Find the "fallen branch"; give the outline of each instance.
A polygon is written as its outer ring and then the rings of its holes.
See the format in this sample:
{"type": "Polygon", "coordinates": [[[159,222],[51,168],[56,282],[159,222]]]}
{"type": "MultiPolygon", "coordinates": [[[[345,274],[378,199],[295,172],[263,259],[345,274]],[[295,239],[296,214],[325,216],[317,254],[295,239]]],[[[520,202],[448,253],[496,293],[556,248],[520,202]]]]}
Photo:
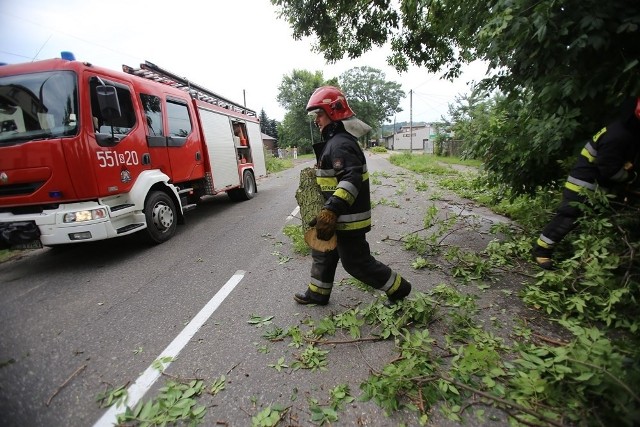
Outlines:
{"type": "Polygon", "coordinates": [[[577,360],[578,359],[567,358],[569,361],[599,370],[606,374],[608,376],[615,382],[620,386],[626,390],[636,401],[640,403],[640,398],[628,385],[608,371],[608,370],[602,367],[588,362],[577,360]]]}
{"type": "Polygon", "coordinates": [[[546,416],[526,407],[511,401],[506,400],[482,391],[450,378],[448,378],[443,375],[436,374],[438,378],[451,383],[458,387],[465,389],[473,393],[519,411],[526,413],[557,427],[564,427],[564,424],[558,422],[546,416]]]}
{"type": "Polygon", "coordinates": [[[52,400],[72,379],[87,367],[87,365],[85,364],[79,368],[69,377],[61,384],[49,398],[46,403],[47,408],[49,406],[52,400]]]}
{"type": "Polygon", "coordinates": [[[568,344],[568,343],[563,341],[557,340],[550,338],[534,333],[531,335],[538,339],[545,342],[560,346],[564,346],[568,344]]]}

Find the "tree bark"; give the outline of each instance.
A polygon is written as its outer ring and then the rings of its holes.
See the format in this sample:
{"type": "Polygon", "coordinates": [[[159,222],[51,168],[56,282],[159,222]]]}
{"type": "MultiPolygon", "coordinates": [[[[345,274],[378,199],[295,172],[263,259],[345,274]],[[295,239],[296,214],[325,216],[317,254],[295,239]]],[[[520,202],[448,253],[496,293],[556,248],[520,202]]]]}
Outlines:
{"type": "Polygon", "coordinates": [[[300,207],[300,213],[302,220],[303,233],[312,227],[308,225],[317,215],[324,205],[325,201],[320,188],[316,181],[315,170],[314,168],[304,168],[300,173],[300,181],[298,189],[296,191],[295,197],[300,207]]]}

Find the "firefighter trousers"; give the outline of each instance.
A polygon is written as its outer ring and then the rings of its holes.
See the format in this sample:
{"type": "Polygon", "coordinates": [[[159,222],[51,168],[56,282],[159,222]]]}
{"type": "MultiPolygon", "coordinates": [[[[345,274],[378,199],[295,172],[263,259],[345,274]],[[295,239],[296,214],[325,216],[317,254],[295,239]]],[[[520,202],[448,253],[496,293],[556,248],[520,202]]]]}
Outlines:
{"type": "Polygon", "coordinates": [[[309,285],[309,291],[328,299],[332,289],[338,261],[341,261],[344,268],[350,275],[373,288],[385,291],[390,298],[402,298],[408,294],[411,288],[409,282],[384,264],[378,261],[371,255],[370,248],[364,233],[346,234],[337,233],[337,248],[329,252],[312,251],[311,281],[309,285]]]}
{"type": "Polygon", "coordinates": [[[581,210],[575,203],[587,203],[587,197],[564,187],[563,192],[562,200],[554,216],[544,228],[537,242],[536,256],[548,256],[556,244],[560,242],[566,235],[576,227],[577,221],[582,214],[581,210]]]}

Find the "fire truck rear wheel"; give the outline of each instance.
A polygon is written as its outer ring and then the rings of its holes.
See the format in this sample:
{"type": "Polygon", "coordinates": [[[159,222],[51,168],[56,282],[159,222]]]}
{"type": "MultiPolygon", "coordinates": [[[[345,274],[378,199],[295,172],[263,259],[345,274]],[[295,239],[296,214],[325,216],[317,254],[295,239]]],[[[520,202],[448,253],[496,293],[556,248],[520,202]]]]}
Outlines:
{"type": "Polygon", "coordinates": [[[156,191],[150,193],[145,203],[145,207],[144,211],[147,224],[147,235],[150,242],[156,244],[162,243],[170,239],[176,232],[178,218],[174,202],[169,195],[161,191],[156,191]]]}
{"type": "Polygon", "coordinates": [[[228,191],[228,196],[234,201],[243,201],[247,200],[252,199],[257,191],[257,187],[253,173],[249,171],[244,171],[243,176],[243,188],[239,188],[232,190],[228,191]]]}

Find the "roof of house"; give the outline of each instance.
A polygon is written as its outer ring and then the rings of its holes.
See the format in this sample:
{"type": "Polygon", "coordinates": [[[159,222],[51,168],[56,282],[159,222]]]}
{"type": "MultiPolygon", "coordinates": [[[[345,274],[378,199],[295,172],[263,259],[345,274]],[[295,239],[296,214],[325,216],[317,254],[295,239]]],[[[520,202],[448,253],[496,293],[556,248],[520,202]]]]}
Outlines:
{"type": "Polygon", "coordinates": [[[276,138],[273,137],[263,133],[261,133],[261,137],[263,141],[266,140],[271,140],[276,141],[276,138]]]}

